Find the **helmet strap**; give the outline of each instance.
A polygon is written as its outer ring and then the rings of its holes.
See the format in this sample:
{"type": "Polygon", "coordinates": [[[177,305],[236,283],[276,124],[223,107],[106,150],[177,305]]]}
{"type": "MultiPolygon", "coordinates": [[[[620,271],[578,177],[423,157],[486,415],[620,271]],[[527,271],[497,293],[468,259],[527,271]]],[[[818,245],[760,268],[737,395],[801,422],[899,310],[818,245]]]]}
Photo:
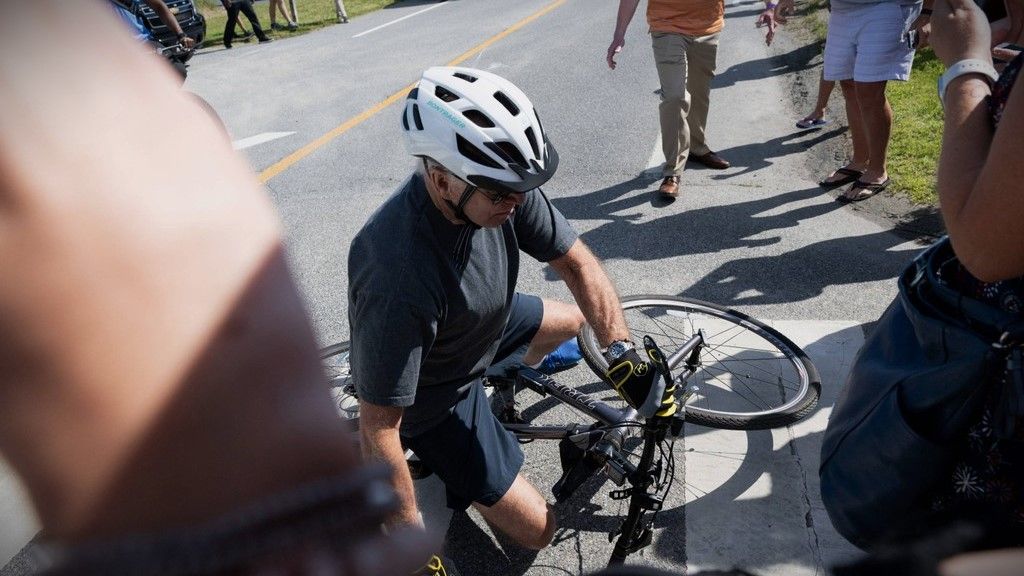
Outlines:
{"type": "MultiPolygon", "coordinates": [[[[464,208],[468,203],[473,194],[477,190],[477,186],[467,182],[467,187],[461,195],[458,204],[456,204],[446,198],[440,198],[449,208],[452,212],[454,217],[468,225],[478,229],[480,227],[471,220],[465,213],[464,208]]],[[[429,172],[429,167],[427,163],[426,158],[422,158],[422,160],[425,172],[429,172]]]]}
{"type": "Polygon", "coordinates": [[[467,186],[461,196],[458,204],[456,205],[446,199],[445,200],[453,210],[456,217],[474,228],[481,228],[471,220],[464,212],[464,208],[468,203],[473,194],[478,190],[476,186],[467,182],[467,186]]]}

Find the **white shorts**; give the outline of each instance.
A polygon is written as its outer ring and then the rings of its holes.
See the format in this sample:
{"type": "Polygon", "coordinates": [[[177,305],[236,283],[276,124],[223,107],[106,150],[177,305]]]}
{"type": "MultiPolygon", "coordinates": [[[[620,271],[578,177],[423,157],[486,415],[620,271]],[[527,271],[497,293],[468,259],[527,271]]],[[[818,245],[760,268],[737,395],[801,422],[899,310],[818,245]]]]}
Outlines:
{"type": "Polygon", "coordinates": [[[908,81],[915,50],[908,46],[907,33],[920,11],[921,3],[902,4],[892,1],[864,4],[832,0],[824,57],[824,80],[854,80],[860,82],[875,82],[893,80],[908,81]]]}

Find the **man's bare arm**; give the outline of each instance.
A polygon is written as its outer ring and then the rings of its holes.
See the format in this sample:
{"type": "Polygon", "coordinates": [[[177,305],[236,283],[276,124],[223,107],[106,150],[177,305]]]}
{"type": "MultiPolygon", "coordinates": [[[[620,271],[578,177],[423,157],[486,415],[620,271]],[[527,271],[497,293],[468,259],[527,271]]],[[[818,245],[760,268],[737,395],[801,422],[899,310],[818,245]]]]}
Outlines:
{"type": "Polygon", "coordinates": [[[399,508],[388,526],[422,526],[416,503],[412,479],[406,461],[399,434],[399,428],[403,412],[402,408],[378,406],[367,402],[360,402],[360,438],[364,459],[384,462],[392,468],[392,482],[399,498],[399,508]]]}
{"type": "Polygon", "coordinates": [[[605,346],[615,340],[626,339],[629,335],[616,289],[597,258],[581,240],[577,240],[566,254],[550,262],[551,265],[565,282],[588,322],[594,329],[601,344],[605,346]]]}

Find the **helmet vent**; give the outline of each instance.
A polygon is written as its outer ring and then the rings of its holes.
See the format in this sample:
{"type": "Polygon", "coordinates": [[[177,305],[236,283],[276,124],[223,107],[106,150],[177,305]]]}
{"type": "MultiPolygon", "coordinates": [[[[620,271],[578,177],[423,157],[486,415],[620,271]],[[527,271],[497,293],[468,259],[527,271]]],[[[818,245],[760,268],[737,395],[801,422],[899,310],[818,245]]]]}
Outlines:
{"type": "Polygon", "coordinates": [[[451,102],[459,99],[459,96],[458,96],[449,90],[439,85],[435,87],[435,96],[436,96],[445,102],[451,102]]]}
{"type": "Polygon", "coordinates": [[[486,128],[491,128],[495,127],[494,122],[482,112],[474,109],[463,111],[463,115],[479,127],[486,128]]]}
{"type": "Polygon", "coordinates": [[[525,159],[522,154],[511,142],[505,141],[501,142],[489,142],[484,144],[490,149],[500,156],[506,162],[518,164],[524,166],[528,166],[525,159]]]}
{"type": "Polygon", "coordinates": [[[406,110],[402,115],[402,125],[405,131],[409,131],[408,114],[408,110],[406,110]]]}
{"type": "Polygon", "coordinates": [[[494,93],[494,97],[501,105],[507,109],[512,116],[516,116],[519,112],[519,108],[502,92],[499,91],[494,93]]]}
{"type": "Polygon", "coordinates": [[[456,133],[457,150],[465,157],[476,163],[492,168],[500,169],[503,167],[474,145],[461,136],[456,133]]]}
{"type": "Polygon", "coordinates": [[[532,127],[528,127],[525,131],[525,134],[530,144],[535,158],[539,158],[540,156],[538,145],[534,132],[532,127]]]}
{"type": "Polygon", "coordinates": [[[407,96],[407,99],[413,99],[413,100],[417,99],[418,95],[418,87],[413,87],[410,91],[407,96]]]}
{"type": "Polygon", "coordinates": [[[418,107],[418,105],[414,103],[412,107],[413,120],[415,125],[418,130],[424,130],[418,107]]]}
{"type": "Polygon", "coordinates": [[[476,81],[477,78],[468,74],[461,72],[457,72],[453,74],[456,77],[464,80],[471,83],[476,81]]]}

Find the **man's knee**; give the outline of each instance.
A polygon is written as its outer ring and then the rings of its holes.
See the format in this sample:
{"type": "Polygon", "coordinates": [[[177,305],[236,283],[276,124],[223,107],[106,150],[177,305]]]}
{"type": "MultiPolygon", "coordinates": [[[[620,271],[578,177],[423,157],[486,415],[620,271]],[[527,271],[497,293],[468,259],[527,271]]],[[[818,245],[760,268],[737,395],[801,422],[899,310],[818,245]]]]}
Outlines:
{"type": "Polygon", "coordinates": [[[545,525],[542,531],[536,534],[534,538],[530,541],[520,543],[525,547],[534,550],[540,550],[550,545],[553,539],[557,526],[557,521],[550,505],[548,505],[546,512],[546,520],[545,525]]]}
{"type": "Polygon", "coordinates": [[[542,322],[542,331],[557,333],[558,336],[567,338],[579,332],[585,323],[585,318],[581,310],[577,305],[553,300],[544,300],[544,318],[542,322]]]}

